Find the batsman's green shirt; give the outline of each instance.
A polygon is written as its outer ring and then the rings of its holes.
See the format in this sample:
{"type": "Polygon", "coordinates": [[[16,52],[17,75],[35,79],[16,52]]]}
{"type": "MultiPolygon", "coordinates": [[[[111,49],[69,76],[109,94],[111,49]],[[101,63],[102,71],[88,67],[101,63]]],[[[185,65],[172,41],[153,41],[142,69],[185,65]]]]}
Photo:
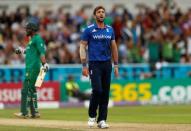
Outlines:
{"type": "Polygon", "coordinates": [[[26,55],[25,59],[26,65],[26,70],[34,69],[38,69],[39,70],[41,65],[41,61],[40,57],[44,55],[45,55],[45,45],[44,41],[40,35],[36,34],[31,38],[31,39],[27,45],[26,50],[26,55]]]}

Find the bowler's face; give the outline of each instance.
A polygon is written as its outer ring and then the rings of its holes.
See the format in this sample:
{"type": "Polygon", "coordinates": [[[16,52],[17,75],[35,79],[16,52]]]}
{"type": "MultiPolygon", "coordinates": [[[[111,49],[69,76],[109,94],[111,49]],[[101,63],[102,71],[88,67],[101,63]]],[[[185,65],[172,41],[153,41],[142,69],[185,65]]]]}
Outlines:
{"type": "Polygon", "coordinates": [[[104,9],[100,9],[98,10],[97,10],[95,15],[96,21],[101,22],[103,22],[105,18],[105,10],[104,9]]]}

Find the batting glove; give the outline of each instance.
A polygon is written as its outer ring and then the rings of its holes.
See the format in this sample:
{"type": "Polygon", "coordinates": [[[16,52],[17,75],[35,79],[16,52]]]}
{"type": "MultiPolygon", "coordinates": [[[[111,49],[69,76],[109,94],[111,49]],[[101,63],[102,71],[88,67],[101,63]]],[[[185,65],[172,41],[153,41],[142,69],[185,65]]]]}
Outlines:
{"type": "Polygon", "coordinates": [[[49,70],[49,66],[48,63],[46,63],[42,65],[43,70],[46,72],[49,70]]]}
{"type": "Polygon", "coordinates": [[[24,54],[25,53],[25,49],[21,47],[17,47],[19,48],[15,49],[15,53],[18,54],[24,54]]]}

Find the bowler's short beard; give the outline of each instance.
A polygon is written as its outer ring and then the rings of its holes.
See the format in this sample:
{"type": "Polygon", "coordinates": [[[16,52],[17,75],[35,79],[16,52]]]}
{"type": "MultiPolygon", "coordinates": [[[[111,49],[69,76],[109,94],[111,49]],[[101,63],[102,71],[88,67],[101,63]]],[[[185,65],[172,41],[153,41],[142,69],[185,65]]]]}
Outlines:
{"type": "Polygon", "coordinates": [[[100,20],[96,15],[96,21],[101,23],[104,22],[104,18],[103,20],[100,20]]]}

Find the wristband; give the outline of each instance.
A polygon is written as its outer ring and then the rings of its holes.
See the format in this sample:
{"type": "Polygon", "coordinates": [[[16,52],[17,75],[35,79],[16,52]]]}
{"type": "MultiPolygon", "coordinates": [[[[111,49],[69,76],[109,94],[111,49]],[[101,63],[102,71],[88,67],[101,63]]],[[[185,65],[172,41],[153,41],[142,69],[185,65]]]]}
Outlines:
{"type": "Polygon", "coordinates": [[[118,66],[118,62],[113,62],[115,63],[113,64],[118,66]]]}
{"type": "Polygon", "coordinates": [[[117,68],[118,66],[118,62],[114,62],[114,67],[117,68]]]}

